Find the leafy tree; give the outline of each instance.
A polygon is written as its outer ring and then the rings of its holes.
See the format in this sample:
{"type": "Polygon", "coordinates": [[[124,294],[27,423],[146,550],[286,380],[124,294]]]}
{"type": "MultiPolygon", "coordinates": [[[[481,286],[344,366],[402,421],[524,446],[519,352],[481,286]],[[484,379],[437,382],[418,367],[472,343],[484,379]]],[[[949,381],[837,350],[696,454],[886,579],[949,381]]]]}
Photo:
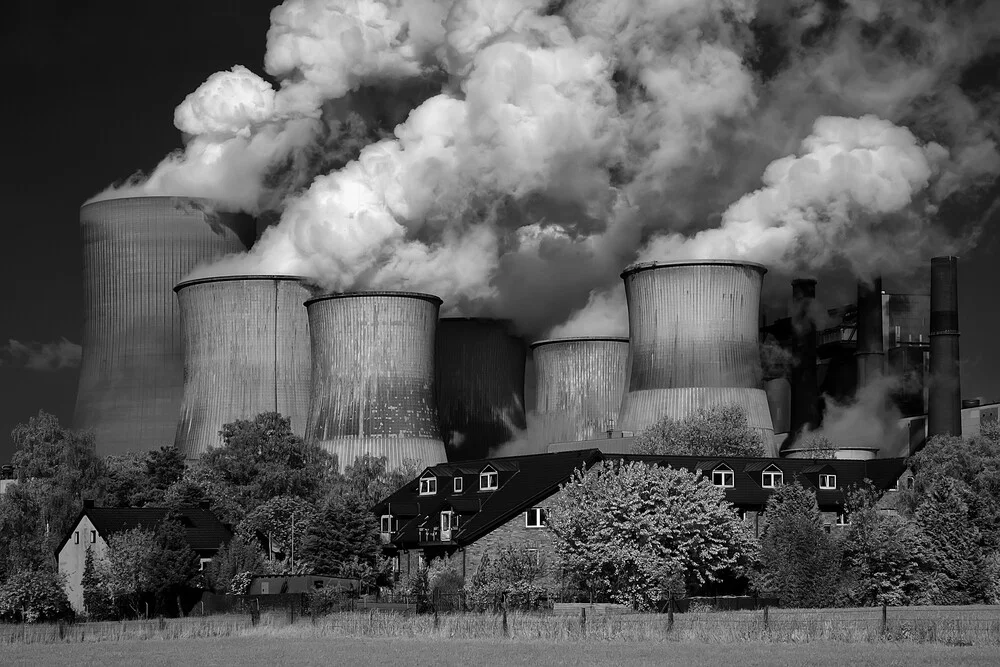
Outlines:
{"type": "Polygon", "coordinates": [[[0,588],[0,619],[10,622],[24,622],[29,623],[69,619],[73,617],[73,612],[65,592],[61,577],[56,573],[49,571],[30,571],[13,574],[0,588]]]}
{"type": "Polygon", "coordinates": [[[168,488],[182,478],[185,470],[185,461],[184,456],[175,446],[164,446],[159,449],[148,452],[145,457],[145,476],[149,483],[150,489],[158,494],[161,499],[168,488]]]}
{"type": "Polygon", "coordinates": [[[156,549],[156,537],[153,531],[140,527],[112,534],[107,540],[108,548],[105,557],[95,563],[97,575],[116,604],[124,607],[134,616],[141,616],[144,610],[144,595],[153,589],[147,562],[156,549]]]}
{"type": "Polygon", "coordinates": [[[232,539],[228,545],[220,545],[220,549],[209,565],[207,576],[209,586],[217,593],[240,594],[244,592],[239,584],[241,576],[252,575],[260,570],[262,565],[262,559],[255,539],[247,540],[242,536],[238,535],[232,539]]]}
{"type": "Polygon", "coordinates": [[[465,586],[466,598],[470,607],[477,610],[496,610],[501,608],[536,609],[550,588],[547,566],[543,559],[536,559],[528,555],[524,550],[512,545],[506,545],[491,555],[488,551],[484,553],[475,573],[465,586]]]}
{"type": "Polygon", "coordinates": [[[92,550],[88,548],[86,554],[84,572],[82,578],[83,599],[86,612],[89,620],[107,620],[116,618],[117,614],[114,601],[107,587],[100,576],[92,550]]]}
{"type": "Polygon", "coordinates": [[[386,497],[417,476],[420,472],[416,462],[407,462],[402,468],[388,470],[387,457],[376,457],[370,454],[365,454],[356,458],[354,462],[345,468],[343,478],[334,488],[332,492],[344,495],[352,495],[368,506],[373,506],[386,497]]]}
{"type": "Polygon", "coordinates": [[[302,558],[313,564],[314,572],[334,575],[342,573],[346,565],[355,558],[374,567],[379,560],[381,549],[378,521],[364,501],[351,495],[332,496],[327,499],[305,537],[302,547],[302,558]]]}
{"type": "Polygon", "coordinates": [[[594,590],[606,590],[614,600],[638,608],[649,608],[672,592],[679,593],[718,579],[725,570],[741,567],[753,550],[753,540],[720,490],[704,477],[686,471],[634,462],[628,463],[616,462],[576,473],[550,503],[548,525],[557,537],[557,551],[568,569],[578,574],[594,590]]]}
{"type": "Polygon", "coordinates": [[[50,543],[46,531],[46,502],[49,496],[49,486],[46,482],[27,480],[10,487],[6,493],[0,496],[0,582],[19,572],[52,569],[54,565],[50,543]]]}
{"type": "Polygon", "coordinates": [[[199,557],[191,548],[186,538],[184,529],[177,517],[168,517],[156,527],[151,551],[143,564],[147,573],[147,580],[151,593],[155,593],[159,609],[169,608],[183,589],[191,584],[199,573],[199,557]]]}
{"type": "Polygon", "coordinates": [[[837,543],[825,530],[814,493],[795,483],[783,485],[769,497],[765,510],[766,526],[760,540],[759,565],[751,577],[755,587],[764,595],[778,597],[784,607],[824,607],[833,604],[837,596],[840,577],[840,551],[837,543]]]}
{"type": "Polygon", "coordinates": [[[103,491],[99,498],[102,506],[111,507],[140,507],[146,504],[147,481],[145,477],[145,453],[130,452],[122,455],[107,456],[104,461],[105,473],[102,483],[103,491]]]}
{"type": "Polygon", "coordinates": [[[746,412],[738,405],[703,408],[683,419],[676,419],[666,416],[639,434],[634,444],[634,451],[641,454],[715,456],[736,456],[759,457],[764,456],[764,443],[760,433],[749,426],[746,412]]]}
{"type": "MultiPolygon", "coordinates": [[[[238,526],[237,533],[244,536],[243,540],[249,540],[259,535],[266,539],[272,552],[280,554],[280,560],[290,559],[294,550],[295,561],[303,561],[303,542],[316,519],[317,511],[313,504],[301,499],[287,496],[280,496],[267,501],[252,510],[238,526]]],[[[295,564],[289,561],[290,566],[295,564]]]]}

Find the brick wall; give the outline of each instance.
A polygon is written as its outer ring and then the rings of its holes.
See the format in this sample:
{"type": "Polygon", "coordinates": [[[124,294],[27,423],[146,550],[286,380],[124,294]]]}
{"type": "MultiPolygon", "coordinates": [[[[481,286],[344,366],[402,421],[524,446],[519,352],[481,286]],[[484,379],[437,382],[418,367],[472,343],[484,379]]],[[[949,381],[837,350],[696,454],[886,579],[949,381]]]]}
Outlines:
{"type": "MultiPolygon", "coordinates": [[[[494,554],[510,544],[524,550],[537,549],[539,559],[551,567],[556,561],[555,542],[554,537],[548,528],[528,528],[525,524],[525,512],[521,512],[508,522],[462,550],[462,555],[466,578],[473,576],[477,569],[484,553],[488,552],[494,554]]],[[[543,502],[539,506],[543,508],[547,505],[543,502]]]]}

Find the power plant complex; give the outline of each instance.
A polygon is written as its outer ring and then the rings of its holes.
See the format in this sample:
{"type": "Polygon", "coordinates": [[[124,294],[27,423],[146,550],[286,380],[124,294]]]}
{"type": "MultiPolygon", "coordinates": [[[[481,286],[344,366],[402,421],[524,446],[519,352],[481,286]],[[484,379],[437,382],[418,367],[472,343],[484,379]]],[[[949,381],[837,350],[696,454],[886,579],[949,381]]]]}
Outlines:
{"type": "Polygon", "coordinates": [[[789,317],[761,327],[761,293],[766,267],[749,262],[722,260],[651,262],[632,265],[622,272],[627,300],[630,337],[600,336],[524,341],[506,319],[439,317],[440,297],[403,291],[325,293],[294,275],[239,275],[186,279],[195,268],[252,246],[256,229],[252,218],[218,212],[211,202],[181,197],[137,197],[91,202],[80,209],[84,243],[85,335],[74,427],[94,430],[99,455],[151,450],[174,443],[191,461],[220,444],[223,424],[273,410],[291,419],[293,431],[336,456],[342,469],[364,453],[386,457],[390,467],[483,459],[516,442],[518,454],[589,448],[628,452],[635,435],[665,417],[680,419],[711,406],[738,405],[764,441],[766,456],[816,456],[799,445],[802,434],[824,427],[825,402],[852,397],[888,377],[904,378],[890,398],[899,415],[899,443],[834,443],[836,456],[848,459],[907,455],[933,434],[960,434],[996,411],[961,401],[958,359],[957,260],[950,256],[931,260],[931,296],[884,294],[879,278],[858,286],[858,304],[828,312],[821,327],[816,316],[816,280],[793,280],[789,317]],[[792,359],[784,368],[761,364],[764,338],[792,359]],[[533,357],[535,406],[525,406],[526,359],[533,357]]]}

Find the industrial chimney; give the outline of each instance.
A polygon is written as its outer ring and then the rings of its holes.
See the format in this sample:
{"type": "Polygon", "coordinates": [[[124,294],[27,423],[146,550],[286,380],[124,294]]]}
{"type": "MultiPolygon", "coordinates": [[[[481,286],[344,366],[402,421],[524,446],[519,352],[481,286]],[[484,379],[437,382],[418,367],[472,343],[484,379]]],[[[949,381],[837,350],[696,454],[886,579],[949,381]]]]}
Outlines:
{"type": "Polygon", "coordinates": [[[856,353],[858,384],[859,389],[867,386],[885,374],[885,358],[883,334],[882,281],[881,276],[873,278],[871,283],[859,281],[857,287],[857,317],[856,334],[857,346],[856,353]]]}
{"type": "Polygon", "coordinates": [[[511,334],[509,321],[496,318],[442,318],[438,324],[436,339],[435,376],[436,399],[442,434],[449,461],[485,459],[491,449],[511,440],[517,432],[525,429],[524,388],[526,350],[522,340],[511,334]]]}
{"type": "Polygon", "coordinates": [[[596,438],[609,431],[618,429],[617,421],[627,366],[629,339],[622,337],[576,337],[542,340],[532,344],[536,377],[536,405],[531,432],[537,434],[539,452],[544,452],[547,445],[556,442],[573,442],[596,438]]]}
{"type": "Polygon", "coordinates": [[[294,432],[304,436],[308,408],[311,370],[308,320],[304,302],[312,295],[300,279],[287,276],[227,276],[182,282],[174,288],[179,302],[184,354],[184,393],[174,444],[191,461],[220,443],[219,431],[224,424],[240,419],[251,419],[261,412],[278,412],[289,418],[294,432]]]}
{"type": "Polygon", "coordinates": [[[957,269],[958,258],[953,256],[931,258],[930,350],[930,374],[928,412],[928,437],[948,434],[961,437],[961,388],[959,364],[958,276],[957,269]]]}
{"type": "Polygon", "coordinates": [[[638,433],[665,416],[684,418],[701,408],[725,405],[739,405],[747,414],[750,426],[760,432],[768,455],[775,456],[772,425],[765,393],[761,387],[762,375],[757,327],[762,280],[766,269],[758,264],[724,260],[702,261],[650,262],[630,266],[622,274],[625,284],[629,315],[631,345],[628,387],[623,397],[619,420],[620,429],[638,433]]]}
{"type": "Polygon", "coordinates": [[[363,454],[387,457],[390,470],[399,467],[410,459],[425,467],[446,461],[445,447],[441,437],[434,393],[434,355],[435,333],[441,299],[431,295],[406,292],[354,292],[324,295],[306,302],[310,330],[312,357],[312,386],[306,440],[318,443],[338,458],[341,470],[363,454]]]}
{"type": "Polygon", "coordinates": [[[81,207],[83,253],[84,325],[82,362],[73,428],[93,430],[98,456],[156,449],[173,442],[183,393],[183,361],[179,314],[171,288],[197,265],[229,253],[245,251],[254,239],[254,221],[249,217],[218,212],[209,200],[178,197],[136,197],[97,201],[81,207]]]}
{"type": "Polygon", "coordinates": [[[793,334],[793,351],[795,359],[791,374],[791,415],[789,428],[793,438],[804,427],[815,428],[819,423],[817,359],[817,328],[812,312],[813,305],[816,295],[816,279],[797,279],[792,281],[792,306],[791,315],[793,334]]]}

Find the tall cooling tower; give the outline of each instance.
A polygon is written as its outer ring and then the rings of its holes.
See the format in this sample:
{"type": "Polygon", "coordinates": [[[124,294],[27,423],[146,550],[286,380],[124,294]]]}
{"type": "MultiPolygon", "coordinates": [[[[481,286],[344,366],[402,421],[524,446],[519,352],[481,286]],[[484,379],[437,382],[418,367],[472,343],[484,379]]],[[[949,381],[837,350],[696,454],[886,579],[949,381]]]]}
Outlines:
{"type": "Polygon", "coordinates": [[[304,302],[312,295],[300,279],[286,276],[228,276],[183,282],[175,287],[180,308],[184,355],[184,393],[174,444],[189,459],[196,459],[220,443],[219,431],[224,424],[239,419],[251,419],[259,413],[276,411],[291,419],[292,428],[298,435],[304,435],[309,399],[311,365],[308,320],[304,302]]]}
{"type": "Polygon", "coordinates": [[[633,265],[623,272],[629,315],[631,344],[628,386],[623,396],[619,419],[620,429],[638,433],[665,416],[682,419],[701,408],[723,405],[738,405],[746,411],[751,428],[759,429],[769,456],[776,456],[773,445],[773,428],[762,381],[758,335],[758,316],[764,267],[757,264],[724,260],[706,261],[653,262],[633,265]]]}
{"type": "Polygon", "coordinates": [[[630,339],[621,337],[579,337],[543,340],[532,344],[537,385],[535,414],[533,420],[537,420],[537,427],[532,430],[540,433],[540,452],[550,443],[580,441],[598,437],[604,432],[618,428],[618,412],[624,387],[630,339]]]}
{"type": "Polygon", "coordinates": [[[957,256],[932,257],[931,264],[930,349],[930,371],[928,409],[928,437],[939,435],[961,436],[961,390],[960,373],[957,256]]]}
{"type": "Polygon", "coordinates": [[[449,461],[473,460],[487,458],[490,449],[509,441],[525,428],[524,389],[526,351],[523,341],[510,333],[510,321],[484,318],[444,318],[439,321],[436,335],[435,376],[436,398],[442,433],[449,461]]]}
{"type": "Polygon", "coordinates": [[[434,345],[440,298],[431,295],[403,292],[356,292],[326,295],[307,301],[312,353],[312,384],[306,439],[319,444],[338,457],[342,469],[364,453],[387,457],[390,468],[399,467],[410,459],[425,467],[446,461],[445,447],[441,437],[434,392],[434,345]]]}
{"type": "Polygon", "coordinates": [[[228,253],[245,251],[254,239],[254,222],[250,217],[216,212],[209,200],[175,197],[137,197],[92,202],[80,208],[83,248],[85,315],[82,364],[73,427],[94,430],[98,456],[156,449],[173,442],[183,393],[183,362],[179,312],[171,289],[197,265],[228,253]]]}

